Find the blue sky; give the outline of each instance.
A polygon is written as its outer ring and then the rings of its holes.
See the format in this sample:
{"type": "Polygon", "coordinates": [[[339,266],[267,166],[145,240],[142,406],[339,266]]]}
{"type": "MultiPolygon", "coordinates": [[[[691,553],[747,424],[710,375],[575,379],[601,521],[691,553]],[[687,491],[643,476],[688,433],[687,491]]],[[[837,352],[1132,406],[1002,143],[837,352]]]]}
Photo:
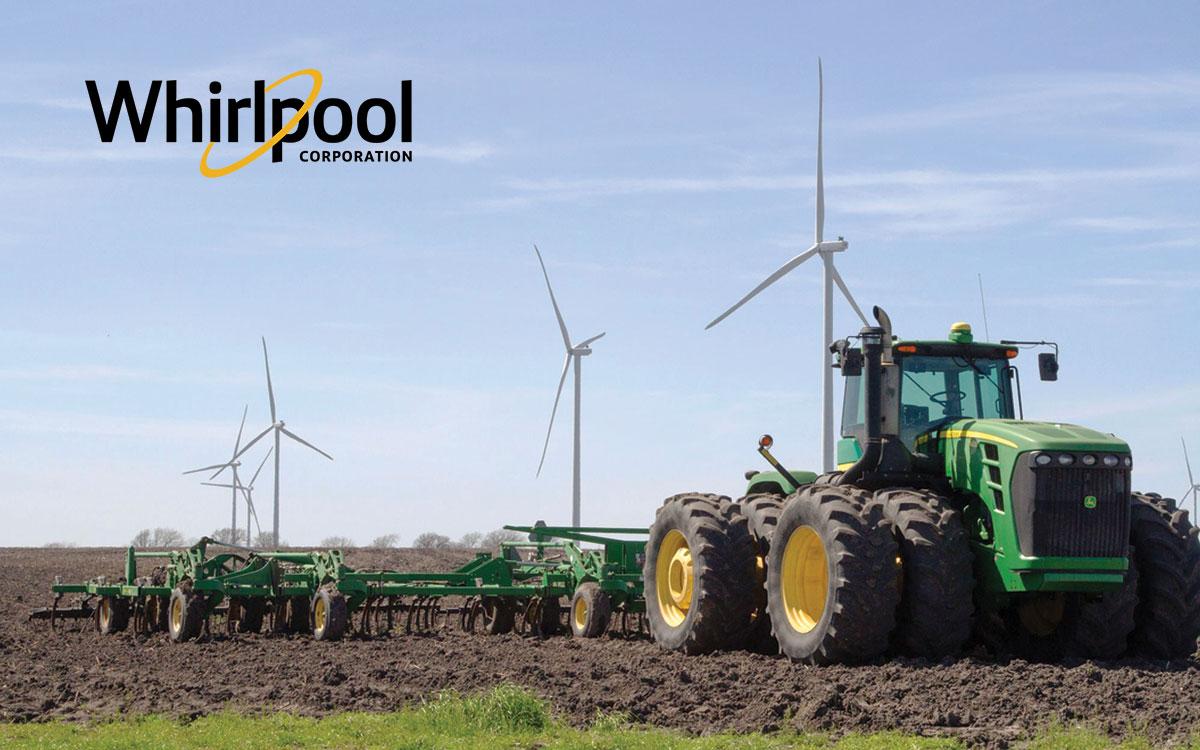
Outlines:
{"type": "MultiPolygon", "coordinates": [[[[541,246],[574,337],[608,331],[584,364],[584,523],[646,525],[664,496],[689,489],[738,494],[759,433],[774,433],[779,457],[798,468],[817,464],[819,268],[805,266],[709,333],[702,326],[811,241],[817,55],[825,62],[827,232],[851,241],[838,265],[861,304],[885,306],[903,336],[937,336],[961,318],[981,328],[976,273],[984,274],[992,337],[1057,339],[1063,348],[1059,383],[1026,378],[1026,415],[1085,424],[1120,435],[1134,446],[1136,486],[1177,495],[1187,486],[1178,438],[1188,436],[1200,458],[1200,351],[1194,343],[1200,288],[1200,11],[1194,3],[982,4],[659,4],[378,4],[330,14],[327,4],[246,4],[196,16],[187,5],[83,4],[64,14],[39,4],[8,8],[0,68],[0,500],[0,545],[124,543],[140,526],[174,526],[196,536],[228,523],[227,497],[178,473],[226,456],[244,403],[257,430],[268,422],[258,336],[268,337],[281,417],[336,458],[334,464],[291,444],[283,452],[283,538],[308,545],[335,533],[364,542],[379,534],[488,530],[506,522],[567,521],[570,490],[570,412],[561,412],[541,479],[533,477],[563,353],[530,243],[541,246]],[[181,92],[200,97],[211,79],[232,90],[311,66],[324,73],[323,96],[399,98],[399,80],[414,80],[413,164],[301,165],[294,145],[278,166],[263,160],[215,181],[198,175],[199,144],[162,142],[160,116],[149,143],[99,143],[83,83],[179,79],[181,92]]],[[[839,301],[838,333],[855,332],[853,314],[839,301]]]]}

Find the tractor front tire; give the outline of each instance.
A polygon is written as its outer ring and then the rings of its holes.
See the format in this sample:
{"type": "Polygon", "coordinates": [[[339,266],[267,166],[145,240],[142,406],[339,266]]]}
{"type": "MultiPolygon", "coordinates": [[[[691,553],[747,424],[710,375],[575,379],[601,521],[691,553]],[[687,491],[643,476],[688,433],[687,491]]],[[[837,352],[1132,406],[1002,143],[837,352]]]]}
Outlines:
{"type": "Polygon", "coordinates": [[[698,654],[741,647],[748,637],[754,611],[755,551],[745,517],[728,497],[710,494],[687,493],[668,498],[660,508],[650,528],[643,571],[647,617],[652,637],[662,648],[692,654],[698,654]]]}
{"type": "Polygon", "coordinates": [[[927,490],[905,489],[886,489],[876,492],[872,501],[881,504],[883,515],[890,523],[899,548],[901,597],[893,643],[896,650],[907,655],[936,659],[956,655],[971,635],[974,604],[973,558],[959,513],[938,493],[927,490]]]}
{"type": "Polygon", "coordinates": [[[585,638],[595,638],[604,634],[608,627],[611,611],[611,600],[608,594],[602,591],[598,583],[590,581],[579,584],[571,600],[570,615],[571,629],[574,636],[585,638]]]}
{"type": "Polygon", "coordinates": [[[1173,500],[1150,494],[1133,493],[1131,513],[1131,553],[1138,569],[1136,625],[1130,639],[1131,650],[1140,655],[1164,659],[1183,659],[1195,654],[1200,628],[1200,552],[1196,528],[1189,521],[1186,511],[1178,508],[1173,500]]]}
{"type": "Polygon", "coordinates": [[[773,537],[767,564],[768,609],[774,634],[782,652],[791,659],[819,665],[870,661],[887,651],[900,597],[896,567],[897,544],[878,504],[869,504],[870,493],[849,485],[811,485],[792,494],[786,502],[773,537]]]}

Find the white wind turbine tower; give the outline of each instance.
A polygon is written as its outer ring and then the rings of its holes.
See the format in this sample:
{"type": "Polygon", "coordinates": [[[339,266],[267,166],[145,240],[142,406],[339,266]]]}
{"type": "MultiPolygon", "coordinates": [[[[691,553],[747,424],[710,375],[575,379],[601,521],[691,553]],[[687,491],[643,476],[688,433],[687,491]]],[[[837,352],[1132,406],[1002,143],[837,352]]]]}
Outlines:
{"type": "Polygon", "coordinates": [[[280,460],[281,436],[285,435],[291,439],[313,450],[332,461],[332,456],[313,445],[286,428],[284,421],[278,418],[269,365],[269,359],[264,336],[262,340],[272,424],[245,445],[233,458],[238,458],[269,433],[274,433],[274,495],[272,537],[273,546],[277,547],[279,543],[280,483],[280,460]]]}
{"type": "MultiPolygon", "coordinates": [[[[231,459],[225,463],[204,467],[183,472],[184,475],[215,470],[214,478],[228,468],[232,469],[233,475],[233,481],[231,519],[231,529],[232,541],[237,542],[237,530],[236,526],[237,518],[236,508],[238,499],[238,469],[241,463],[237,460],[241,440],[248,411],[248,405],[246,405],[236,438],[231,459]]],[[[250,537],[249,522],[247,522],[246,532],[248,541],[250,537]]]]}
{"type": "Polygon", "coordinates": [[[603,337],[604,332],[573,345],[557,302],[541,255],[536,245],[533,245],[541,267],[566,351],[564,364],[553,406],[543,450],[537,473],[539,477],[545,459],[558,405],[568,372],[573,366],[574,396],[574,438],[573,463],[572,527],[580,527],[581,493],[580,467],[581,433],[580,421],[581,405],[581,360],[592,353],[590,344],[603,337]]]}
{"type": "Polygon", "coordinates": [[[823,263],[823,335],[820,348],[822,375],[822,419],[821,446],[823,471],[829,472],[835,468],[834,455],[833,378],[831,345],[833,341],[833,287],[835,283],[865,326],[869,323],[834,265],[834,254],[847,250],[848,244],[840,235],[836,241],[824,241],[823,134],[823,71],[819,59],[819,94],[816,175],[816,203],[815,236],[813,245],[804,252],[788,261],[735,304],[707,325],[706,331],[716,325],[762,291],[814,256],[819,256],[823,263]]]}
{"type": "Polygon", "coordinates": [[[256,480],[274,449],[268,449],[248,485],[242,485],[238,477],[235,473],[231,484],[211,482],[202,482],[203,485],[230,488],[243,494],[247,505],[246,525],[247,533],[247,546],[254,546],[250,534],[251,517],[261,537],[262,531],[255,507],[252,500],[252,494],[256,480]]]}
{"type": "Polygon", "coordinates": [[[1179,500],[1179,506],[1183,507],[1189,494],[1192,495],[1193,505],[1193,518],[1200,514],[1199,507],[1200,509],[1200,484],[1195,481],[1191,467],[1185,441],[1181,436],[1181,443],[1183,450],[1188,475],[1189,487],[1179,500]]]}

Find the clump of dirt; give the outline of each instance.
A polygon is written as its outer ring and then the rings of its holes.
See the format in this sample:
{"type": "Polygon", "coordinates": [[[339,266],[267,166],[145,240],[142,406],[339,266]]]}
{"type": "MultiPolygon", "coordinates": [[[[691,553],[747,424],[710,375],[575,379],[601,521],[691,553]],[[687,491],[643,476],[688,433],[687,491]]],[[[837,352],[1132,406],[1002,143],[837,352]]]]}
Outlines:
{"type": "MultiPolygon", "coordinates": [[[[1156,743],[1187,739],[1200,719],[1200,705],[1188,699],[1200,688],[1200,665],[1197,661],[1040,664],[967,658],[939,663],[903,659],[870,666],[815,667],[793,664],[785,659],[737,652],[691,657],[665,652],[649,641],[610,637],[592,640],[473,635],[454,631],[319,643],[306,636],[242,635],[174,645],[164,636],[101,636],[89,629],[52,633],[45,622],[25,620],[31,606],[49,601],[48,587],[55,575],[78,581],[101,573],[118,576],[123,560],[121,549],[0,550],[0,720],[94,719],[117,714],[158,713],[189,718],[225,708],[251,711],[278,710],[317,715],[346,710],[390,711],[447,688],[469,693],[503,683],[522,684],[550,701],[562,718],[583,724],[600,712],[621,712],[640,722],[692,731],[768,731],[790,728],[833,732],[896,730],[915,734],[955,736],[974,746],[1006,747],[1050,722],[1083,723],[1114,735],[1140,730],[1156,743]]],[[[471,552],[449,550],[350,551],[347,563],[360,568],[447,569],[466,561],[471,552]]]]}

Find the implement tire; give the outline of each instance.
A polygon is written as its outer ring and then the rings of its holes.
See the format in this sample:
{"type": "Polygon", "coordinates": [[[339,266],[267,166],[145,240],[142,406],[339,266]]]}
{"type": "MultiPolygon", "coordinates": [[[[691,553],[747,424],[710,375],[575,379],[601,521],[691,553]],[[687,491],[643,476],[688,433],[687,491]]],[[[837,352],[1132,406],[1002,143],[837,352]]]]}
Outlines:
{"type": "Polygon", "coordinates": [[[580,584],[572,596],[569,616],[572,633],[576,637],[595,638],[604,634],[608,627],[611,611],[611,600],[608,594],[602,591],[598,583],[589,581],[580,584]]]}
{"type": "Polygon", "coordinates": [[[819,665],[862,662],[876,658],[887,650],[900,598],[895,561],[899,549],[879,504],[867,505],[871,494],[849,485],[811,485],[792,494],[786,502],[773,537],[767,564],[768,609],[774,634],[782,652],[791,659],[819,665]]]}
{"type": "Polygon", "coordinates": [[[96,611],[96,624],[98,632],[104,635],[111,635],[125,630],[129,622],[130,608],[130,600],[117,596],[102,596],[96,611]]]}
{"type": "Polygon", "coordinates": [[[312,633],[316,641],[336,641],[341,639],[346,630],[349,617],[347,603],[344,595],[339,592],[327,589],[321,589],[314,595],[310,607],[312,622],[312,633]]]}
{"type": "Polygon", "coordinates": [[[746,518],[748,528],[754,544],[756,557],[755,566],[755,606],[745,646],[750,651],[767,654],[777,654],[779,649],[771,630],[770,618],[767,609],[766,584],[766,564],[771,542],[784,502],[784,496],[774,493],[756,493],[742,498],[738,502],[739,509],[746,518]]]}
{"type": "Polygon", "coordinates": [[[193,639],[200,635],[206,616],[206,603],[203,597],[192,592],[190,582],[185,582],[173,590],[168,604],[168,633],[171,641],[178,643],[193,639]]]}
{"type": "Polygon", "coordinates": [[[513,630],[515,622],[515,607],[509,599],[502,597],[483,597],[482,602],[483,632],[490,635],[497,635],[509,633],[513,630]]]}
{"type": "Polygon", "coordinates": [[[972,633],[974,579],[973,574],[973,558],[960,514],[940,494],[928,490],[906,489],[886,489],[875,492],[872,502],[881,504],[883,515],[890,523],[899,548],[901,597],[892,643],[897,652],[935,660],[956,655],[972,633]]]}
{"type": "Polygon", "coordinates": [[[239,599],[240,615],[236,625],[236,633],[260,633],[265,613],[265,600],[257,597],[245,597],[239,599]]]}
{"type": "Polygon", "coordinates": [[[646,611],[652,638],[664,649],[696,654],[741,647],[751,626],[754,609],[755,554],[746,519],[728,497],[710,494],[687,493],[668,498],[660,508],[650,528],[643,571],[645,587],[646,611]]]}
{"type": "Polygon", "coordinates": [[[1138,600],[1135,628],[1130,637],[1130,649],[1139,655],[1165,659],[1182,659],[1194,655],[1200,633],[1200,548],[1195,527],[1188,520],[1187,512],[1178,508],[1174,500],[1151,494],[1132,493],[1131,532],[1132,556],[1138,568],[1138,600]]]}

